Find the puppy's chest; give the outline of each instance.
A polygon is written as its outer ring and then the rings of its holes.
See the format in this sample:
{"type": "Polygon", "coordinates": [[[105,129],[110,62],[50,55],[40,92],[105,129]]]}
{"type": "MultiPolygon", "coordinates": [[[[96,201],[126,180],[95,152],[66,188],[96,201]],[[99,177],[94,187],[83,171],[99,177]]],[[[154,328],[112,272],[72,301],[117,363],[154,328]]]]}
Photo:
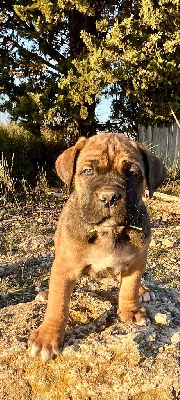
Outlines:
{"type": "Polygon", "coordinates": [[[90,236],[88,240],[88,255],[86,260],[88,267],[88,272],[92,275],[102,275],[102,273],[108,269],[114,274],[117,274],[121,271],[129,268],[131,262],[136,255],[139,250],[144,247],[144,236],[135,232],[135,234],[129,230],[119,227],[119,229],[104,229],[100,231],[92,231],[90,236]]]}

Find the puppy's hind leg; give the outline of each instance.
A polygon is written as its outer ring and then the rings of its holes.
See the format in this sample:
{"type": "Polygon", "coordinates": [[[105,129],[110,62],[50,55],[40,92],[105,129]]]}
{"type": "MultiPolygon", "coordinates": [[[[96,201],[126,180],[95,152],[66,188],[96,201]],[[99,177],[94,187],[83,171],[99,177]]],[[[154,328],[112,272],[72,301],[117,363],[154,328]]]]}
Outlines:
{"type": "Polygon", "coordinates": [[[141,283],[140,285],[139,292],[139,302],[141,303],[145,302],[143,303],[149,303],[147,302],[154,301],[155,299],[155,295],[153,291],[141,283]]]}
{"type": "Polygon", "coordinates": [[[40,291],[36,297],[37,300],[43,301],[47,301],[48,299],[49,293],[49,289],[45,289],[47,290],[40,291]]]}

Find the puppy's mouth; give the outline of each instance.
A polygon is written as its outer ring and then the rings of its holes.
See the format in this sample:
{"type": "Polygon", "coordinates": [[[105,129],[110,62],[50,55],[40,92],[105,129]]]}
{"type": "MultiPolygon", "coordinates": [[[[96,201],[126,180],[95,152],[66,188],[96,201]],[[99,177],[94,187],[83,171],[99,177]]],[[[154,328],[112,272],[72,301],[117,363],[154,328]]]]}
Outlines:
{"type": "Polygon", "coordinates": [[[94,215],[89,216],[89,215],[87,216],[82,210],[81,212],[81,218],[87,223],[93,225],[98,225],[103,224],[108,222],[111,218],[109,214],[109,213],[105,216],[100,216],[98,217],[94,215]]]}
{"type": "MultiPolygon", "coordinates": [[[[99,226],[109,227],[113,227],[119,225],[119,222],[114,218],[109,215],[110,216],[108,216],[104,218],[98,223],[96,224],[99,226]]],[[[121,226],[125,226],[126,225],[122,222],[124,221],[121,221],[121,226]]]]}
{"type": "Polygon", "coordinates": [[[125,217],[126,213],[124,209],[123,212],[118,209],[117,210],[110,208],[109,209],[103,210],[101,211],[103,212],[96,213],[95,209],[94,212],[95,213],[87,213],[87,216],[82,209],[81,215],[82,219],[87,223],[93,225],[104,226],[109,227],[113,227],[119,225],[124,225],[125,227],[125,217]]]}
{"type": "Polygon", "coordinates": [[[123,188],[119,187],[103,186],[105,187],[97,189],[94,191],[90,191],[86,193],[86,196],[80,199],[80,210],[81,216],[86,223],[90,224],[108,226],[116,226],[122,224],[126,216],[127,211],[126,198],[125,192],[123,188]]]}

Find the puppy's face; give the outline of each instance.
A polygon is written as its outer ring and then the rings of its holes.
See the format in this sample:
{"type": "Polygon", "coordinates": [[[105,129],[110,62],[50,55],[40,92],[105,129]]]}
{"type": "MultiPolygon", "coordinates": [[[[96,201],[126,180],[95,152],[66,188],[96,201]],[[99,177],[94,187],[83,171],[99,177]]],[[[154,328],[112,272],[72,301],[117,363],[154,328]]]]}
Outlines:
{"type": "Polygon", "coordinates": [[[145,187],[145,177],[143,160],[139,150],[135,143],[123,137],[119,140],[118,136],[114,135],[107,137],[103,137],[99,135],[90,139],[84,148],[80,153],[78,158],[76,167],[75,184],[76,189],[79,195],[80,210],[81,216],[86,222],[96,224],[102,224],[107,226],[122,225],[126,224],[130,215],[135,216],[138,212],[138,206],[145,187]]]}
{"type": "Polygon", "coordinates": [[[102,224],[107,226],[125,225],[139,214],[139,206],[146,184],[149,188],[150,195],[161,184],[165,177],[165,169],[161,161],[146,148],[122,135],[114,134],[93,135],[90,139],[80,138],[76,145],[66,151],[57,159],[56,166],[58,172],[61,178],[70,185],[75,175],[75,188],[78,194],[79,207],[81,217],[87,222],[91,224],[102,224]]]}

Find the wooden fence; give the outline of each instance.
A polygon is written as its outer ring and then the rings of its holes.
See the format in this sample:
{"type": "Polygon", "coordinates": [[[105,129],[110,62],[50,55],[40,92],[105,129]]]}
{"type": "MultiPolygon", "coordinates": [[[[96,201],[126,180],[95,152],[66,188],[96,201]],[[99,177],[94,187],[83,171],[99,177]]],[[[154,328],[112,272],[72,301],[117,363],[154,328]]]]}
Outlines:
{"type": "Polygon", "coordinates": [[[138,129],[138,138],[137,138],[139,142],[145,142],[147,146],[155,152],[166,164],[166,165],[170,166],[174,165],[175,167],[180,166],[180,130],[176,123],[172,125],[173,126],[160,128],[156,127],[149,127],[139,126],[138,129]]]}

